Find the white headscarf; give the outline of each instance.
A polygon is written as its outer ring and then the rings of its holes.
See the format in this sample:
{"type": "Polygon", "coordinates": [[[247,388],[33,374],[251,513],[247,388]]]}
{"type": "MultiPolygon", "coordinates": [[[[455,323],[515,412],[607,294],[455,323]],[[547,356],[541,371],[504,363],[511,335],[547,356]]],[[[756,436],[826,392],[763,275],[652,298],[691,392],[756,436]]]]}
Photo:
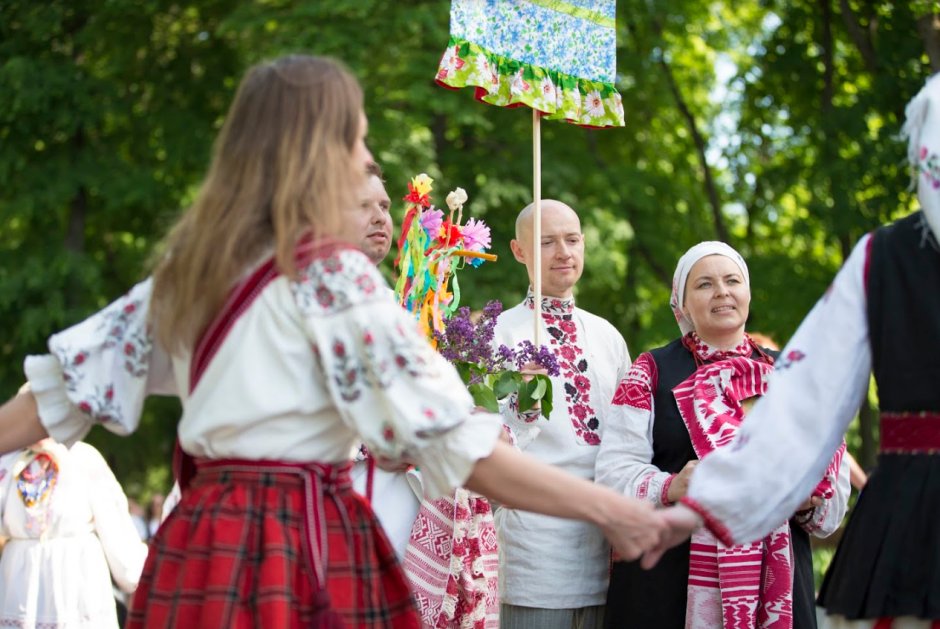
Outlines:
{"type": "Polygon", "coordinates": [[[905,109],[906,121],[902,129],[902,136],[909,137],[908,158],[912,168],[916,170],[918,198],[928,225],[937,240],[940,241],[940,72],[928,78],[924,87],[910,102],[905,109]]]}
{"type": "Polygon", "coordinates": [[[682,307],[684,301],[685,287],[691,269],[700,259],[712,255],[722,255],[732,260],[739,266],[744,278],[745,285],[750,289],[749,274],[747,266],[742,256],[734,249],[725,243],[718,241],[704,241],[689,249],[679,260],[674,275],[670,303],[683,336],[694,329],[692,322],[683,312],[682,307]]]}

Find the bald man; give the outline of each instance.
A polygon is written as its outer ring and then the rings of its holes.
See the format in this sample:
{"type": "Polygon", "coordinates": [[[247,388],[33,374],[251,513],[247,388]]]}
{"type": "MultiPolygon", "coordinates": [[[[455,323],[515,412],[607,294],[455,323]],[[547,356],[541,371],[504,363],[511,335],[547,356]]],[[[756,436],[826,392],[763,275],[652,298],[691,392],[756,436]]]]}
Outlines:
{"type": "MultiPolygon", "coordinates": [[[[622,336],[610,323],[575,306],[574,290],[583,270],[585,244],[578,215],[571,207],[557,200],[543,200],[541,211],[541,277],[542,299],[541,342],[555,353],[561,373],[553,379],[553,409],[548,422],[535,411],[520,413],[514,398],[503,408],[503,418],[521,449],[536,458],[593,481],[595,461],[616,385],[631,365],[628,350],[622,336]]],[[[495,514],[500,546],[500,625],[502,629],[589,629],[602,627],[608,579],[609,549],[600,531],[590,525],[500,507],[495,514]]],[[[526,267],[530,289],[522,303],[502,313],[497,321],[494,343],[512,347],[524,340],[533,341],[535,261],[533,235],[534,205],[529,205],[520,212],[511,248],[516,260],[526,267]]]]}

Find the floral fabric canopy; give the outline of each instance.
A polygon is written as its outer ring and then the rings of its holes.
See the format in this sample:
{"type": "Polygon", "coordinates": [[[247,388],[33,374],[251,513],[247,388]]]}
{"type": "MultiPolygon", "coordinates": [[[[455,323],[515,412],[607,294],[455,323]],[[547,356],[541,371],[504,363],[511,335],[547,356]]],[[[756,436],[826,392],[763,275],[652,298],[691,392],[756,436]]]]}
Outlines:
{"type": "Polygon", "coordinates": [[[451,0],[451,37],[438,69],[436,80],[440,85],[452,88],[475,87],[477,100],[500,106],[527,106],[542,112],[545,117],[593,127],[624,126],[622,100],[614,85],[616,66],[615,0],[451,0]]]}

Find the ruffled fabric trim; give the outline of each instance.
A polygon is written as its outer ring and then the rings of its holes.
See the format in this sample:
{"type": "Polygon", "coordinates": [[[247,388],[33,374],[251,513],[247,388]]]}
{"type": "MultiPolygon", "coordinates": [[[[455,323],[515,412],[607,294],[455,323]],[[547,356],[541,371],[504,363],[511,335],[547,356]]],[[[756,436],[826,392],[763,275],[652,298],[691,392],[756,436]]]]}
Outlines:
{"type": "Polygon", "coordinates": [[[422,448],[413,454],[422,473],[423,491],[425,499],[434,499],[447,495],[451,495],[455,488],[463,486],[471,474],[476,463],[492,454],[502,429],[501,423],[493,420],[497,417],[487,413],[472,413],[457,427],[443,435],[428,447],[422,448]]]}
{"type": "Polygon", "coordinates": [[[561,120],[586,127],[624,127],[624,113],[621,96],[612,83],[588,80],[539,66],[528,64],[496,54],[470,41],[452,36],[441,60],[435,79],[440,86],[455,89],[474,86],[476,100],[503,107],[527,106],[541,112],[546,119],[561,120]]]}
{"type": "Polygon", "coordinates": [[[48,354],[27,356],[24,362],[24,370],[30,389],[36,400],[39,417],[46,431],[58,442],[69,446],[82,439],[89,431],[94,422],[74,404],[68,397],[61,364],[56,357],[48,354]]]}

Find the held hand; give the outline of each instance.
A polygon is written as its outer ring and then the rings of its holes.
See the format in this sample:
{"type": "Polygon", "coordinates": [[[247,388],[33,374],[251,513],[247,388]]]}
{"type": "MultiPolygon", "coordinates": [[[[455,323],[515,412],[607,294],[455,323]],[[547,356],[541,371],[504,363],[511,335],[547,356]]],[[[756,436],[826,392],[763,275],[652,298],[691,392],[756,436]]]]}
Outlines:
{"type": "MultiPolygon", "coordinates": [[[[526,382],[530,382],[535,375],[547,375],[548,371],[535,362],[529,362],[524,365],[520,371],[523,376],[523,380],[526,382]]],[[[541,411],[541,406],[540,401],[536,401],[532,406],[530,410],[535,411],[541,411]]]]}
{"type": "Polygon", "coordinates": [[[796,523],[802,526],[804,526],[811,522],[815,514],[816,507],[822,506],[826,500],[819,496],[811,496],[801,504],[793,516],[796,523]]]}
{"type": "Polygon", "coordinates": [[[648,551],[642,556],[641,567],[648,570],[655,566],[665,551],[681,543],[690,537],[693,531],[702,526],[702,519],[697,513],[683,504],[678,505],[664,509],[659,512],[666,523],[667,528],[661,537],[659,544],[648,551]]]}
{"type": "Polygon", "coordinates": [[[649,503],[626,497],[612,494],[612,523],[601,528],[616,553],[625,560],[635,560],[659,543],[666,524],[660,513],[649,503]]]}
{"type": "Polygon", "coordinates": [[[405,461],[397,461],[383,457],[375,457],[376,466],[388,473],[404,473],[413,465],[409,462],[405,461]]]}
{"type": "Polygon", "coordinates": [[[667,500],[671,503],[676,503],[686,495],[692,474],[699,461],[697,459],[688,461],[679,473],[673,479],[667,491],[667,500]]]}
{"type": "Polygon", "coordinates": [[[815,508],[823,505],[825,501],[822,497],[816,496],[811,496],[801,504],[797,509],[797,513],[808,511],[815,508]]]}
{"type": "Polygon", "coordinates": [[[526,382],[530,381],[534,375],[548,375],[548,371],[536,362],[529,362],[524,365],[520,371],[521,375],[522,373],[526,382]]]}

